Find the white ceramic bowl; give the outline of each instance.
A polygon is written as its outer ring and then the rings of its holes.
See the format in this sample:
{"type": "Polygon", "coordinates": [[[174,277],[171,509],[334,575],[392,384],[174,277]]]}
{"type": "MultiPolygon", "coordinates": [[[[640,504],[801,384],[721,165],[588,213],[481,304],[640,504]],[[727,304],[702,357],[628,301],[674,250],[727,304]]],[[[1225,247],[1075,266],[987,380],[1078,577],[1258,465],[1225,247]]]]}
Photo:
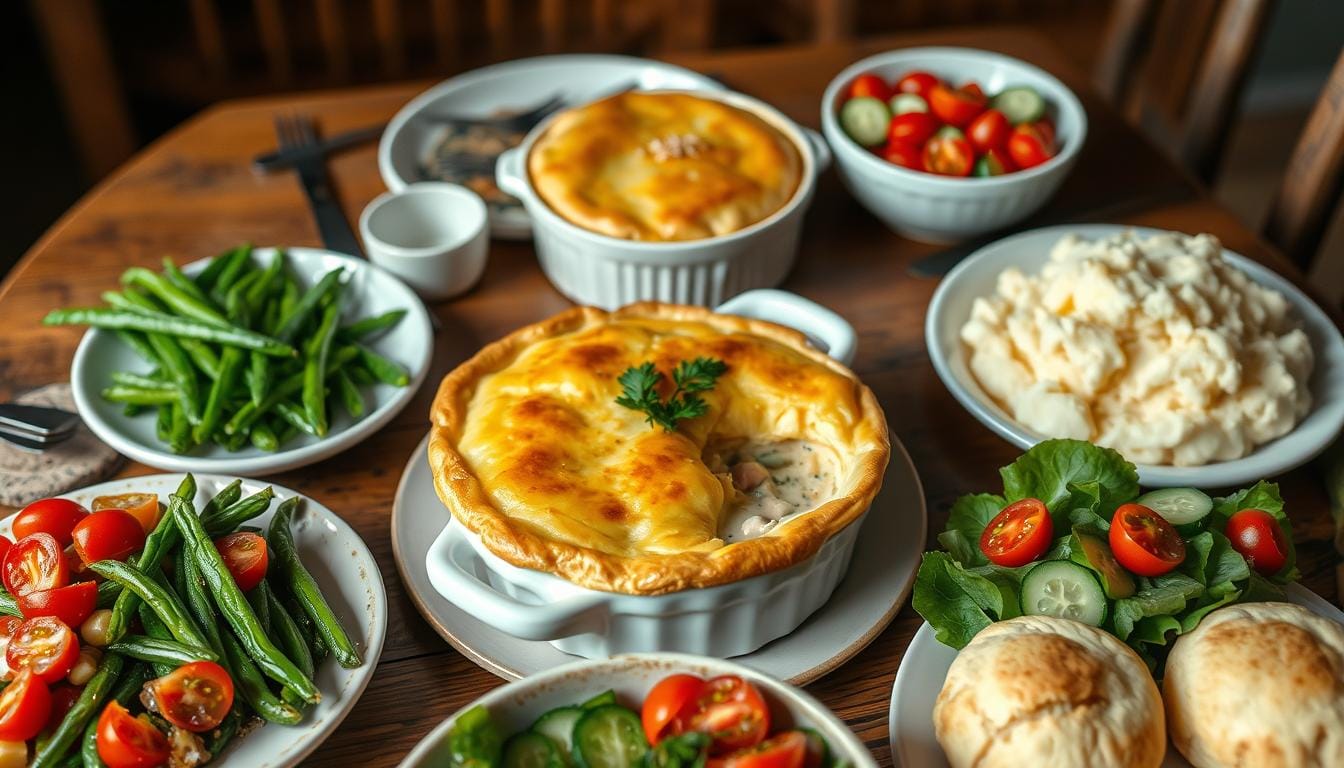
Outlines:
{"type": "Polygon", "coordinates": [[[901,49],[871,56],[848,67],[830,82],[821,101],[822,127],[844,184],[859,202],[892,229],[909,238],[928,242],[943,243],[969,238],[1009,226],[1036,211],[1053,195],[1073,166],[1087,135],[1087,116],[1077,97],[1055,77],[1035,66],[997,53],[965,48],[931,47],[901,49]],[[1047,101],[1047,112],[1055,121],[1060,152],[1036,168],[988,178],[954,178],[911,170],[889,163],[853,141],[839,125],[838,112],[844,91],[859,74],[874,73],[889,81],[919,69],[958,85],[973,79],[989,94],[1014,86],[1032,86],[1047,101]]]}
{"type": "Polygon", "coordinates": [[[468,187],[441,182],[420,182],[397,192],[387,192],[377,197],[364,208],[359,220],[359,230],[370,261],[401,279],[427,300],[442,300],[464,293],[475,285],[485,270],[488,248],[487,207],[479,195],[468,187]]]}
{"type": "Polygon", "coordinates": [[[532,219],[539,264],[557,289],[578,303],[611,309],[644,299],[712,307],[743,291],[779,285],[794,265],[803,218],[814,191],[816,176],[830,164],[830,153],[820,135],[800,127],[765,102],[737,93],[722,91],[696,94],[751,112],[782,132],[797,148],[804,162],[799,186],[790,200],[771,216],[736,232],[698,240],[671,242],[645,242],[612,237],[575,225],[553,211],[534,191],[525,162],[534,144],[552,123],[548,119],[532,130],[519,147],[506,151],[495,166],[499,188],[520,199],[532,219]]]}
{"type": "Polygon", "coordinates": [[[609,689],[614,690],[620,703],[636,708],[656,683],[670,674],[686,673],[708,678],[723,675],[737,675],[758,686],[769,706],[774,730],[803,726],[817,730],[827,742],[833,758],[859,768],[876,768],[876,761],[847,725],[809,694],[749,668],[726,661],[680,654],[622,655],[614,658],[567,664],[494,689],[450,717],[423,738],[401,763],[399,768],[431,768],[450,764],[447,737],[459,714],[479,705],[485,708],[505,736],[530,727],[538,717],[550,709],[571,705],[609,689]]]}
{"type": "MultiPolygon", "coordinates": [[[[1190,487],[1216,489],[1247,485],[1306,463],[1326,447],[1344,427],[1344,339],[1326,314],[1295,285],[1271,270],[1232,251],[1223,252],[1227,261],[1248,274],[1254,281],[1284,294],[1310,339],[1316,358],[1310,385],[1313,397],[1312,410],[1289,434],[1260,446],[1244,458],[1194,467],[1137,465],[1141,481],[1146,487],[1190,487]]],[[[1129,230],[1148,236],[1162,232],[1156,229],[1098,224],[1047,227],[1004,238],[976,251],[942,279],[926,313],[925,334],[930,360],[946,387],[973,416],[1002,437],[1024,450],[1047,437],[1030,431],[1019,424],[983,391],[968,368],[966,351],[958,333],[970,315],[973,300],[994,294],[998,275],[1007,267],[1016,267],[1028,274],[1037,274],[1047,261],[1051,247],[1070,232],[1093,240],[1129,230]]]]}
{"type": "MultiPolygon", "coordinates": [[[[587,589],[552,574],[516,567],[493,554],[478,537],[453,520],[426,553],[425,563],[430,583],[443,597],[471,615],[508,634],[529,640],[546,640],[563,652],[594,659],[618,653],[670,651],[725,657],[744,655],[793,631],[827,601],[847,571],[862,522],[863,516],[831,538],[810,559],[785,569],[718,586],[653,596],[629,595],[587,589]]],[[[780,291],[762,290],[746,293],[720,307],[719,311],[781,322],[804,331],[832,356],[848,365],[853,355],[855,336],[852,328],[835,313],[800,297],[780,291]]]]}

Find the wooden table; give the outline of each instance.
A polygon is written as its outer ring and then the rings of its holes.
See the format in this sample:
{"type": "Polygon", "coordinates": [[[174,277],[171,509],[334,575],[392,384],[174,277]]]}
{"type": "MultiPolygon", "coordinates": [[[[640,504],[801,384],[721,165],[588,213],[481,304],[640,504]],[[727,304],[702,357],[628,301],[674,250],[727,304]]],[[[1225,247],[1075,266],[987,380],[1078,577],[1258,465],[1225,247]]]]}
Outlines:
{"type": "MultiPolygon", "coordinates": [[[[80,330],[42,327],[39,321],[50,308],[93,303],[132,264],[156,266],[163,255],[194,261],[245,240],[260,244],[321,245],[298,182],[294,175],[255,176],[248,168],[250,157],[274,147],[273,114],[292,111],[312,113],[329,133],[385,120],[427,83],[410,84],[226,103],[201,113],[149,147],[87,195],[36,244],[0,288],[0,396],[8,397],[49,382],[65,380],[80,330]]],[[[311,757],[310,765],[393,765],[440,720],[501,681],[451,650],[416,612],[397,575],[389,538],[389,512],[401,470],[426,429],[430,401],[439,378],[482,344],[569,306],[538,270],[530,244],[493,243],[487,275],[467,297],[432,307],[445,323],[429,380],[400,418],[362,445],[322,464],[272,478],[318,498],[356,527],[380,562],[390,599],[389,636],[375,679],[343,727],[311,757]]],[[[950,503],[961,493],[997,488],[997,469],[1019,453],[979,424],[948,395],[927,360],[922,332],[925,309],[937,282],[907,276],[909,262],[936,249],[896,237],[850,198],[831,171],[823,180],[806,225],[799,264],[783,287],[838,309],[861,334],[856,371],[878,394],[895,434],[912,454],[927,492],[930,538],[942,529],[950,503]]],[[[961,45],[998,50],[1033,62],[1059,75],[1085,102],[1091,124],[1087,146],[1055,204],[1073,211],[1082,203],[1101,205],[1190,183],[1088,90],[1087,80],[1046,39],[1027,29],[1000,28],[992,30],[955,30],[832,46],[706,55],[681,61],[774,104],[805,125],[817,126],[820,96],[828,79],[850,62],[874,52],[909,45],[961,45]]],[[[871,646],[809,689],[851,725],[884,764],[890,764],[886,718],[893,676],[920,618],[907,606],[871,646]]],[[[1324,489],[1307,470],[1280,478],[1298,524],[1300,563],[1308,586],[1331,599],[1336,597],[1324,489]]],[[[1130,223],[1215,234],[1230,248],[1290,272],[1284,260],[1217,204],[1198,195],[1183,203],[1163,205],[1120,220],[1130,223]]],[[[371,145],[333,157],[329,166],[350,220],[382,189],[371,145]]],[[[153,471],[133,464],[127,475],[153,471]]]]}

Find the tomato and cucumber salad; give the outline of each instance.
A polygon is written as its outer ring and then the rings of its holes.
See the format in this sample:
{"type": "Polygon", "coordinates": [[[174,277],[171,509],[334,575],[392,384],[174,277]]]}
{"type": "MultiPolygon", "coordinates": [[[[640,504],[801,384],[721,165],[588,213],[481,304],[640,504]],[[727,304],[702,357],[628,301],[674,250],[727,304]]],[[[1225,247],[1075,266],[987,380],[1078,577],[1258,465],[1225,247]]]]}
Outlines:
{"type": "Polygon", "coordinates": [[[1041,165],[1058,153],[1053,124],[1044,98],[1033,87],[1009,87],[990,97],[974,81],[955,85],[927,72],[914,70],[889,83],[872,72],[856,77],[844,92],[838,114],[841,127],[849,137],[878,156],[898,166],[939,175],[958,177],[995,177],[1041,165]]]}

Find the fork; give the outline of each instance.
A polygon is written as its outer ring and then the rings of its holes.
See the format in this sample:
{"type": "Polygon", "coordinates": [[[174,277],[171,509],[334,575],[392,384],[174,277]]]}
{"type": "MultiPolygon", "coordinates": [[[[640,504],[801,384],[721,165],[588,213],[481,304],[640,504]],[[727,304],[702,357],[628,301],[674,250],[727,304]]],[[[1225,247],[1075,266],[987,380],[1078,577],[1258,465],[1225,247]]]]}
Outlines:
{"type": "Polygon", "coordinates": [[[420,114],[426,120],[465,126],[476,126],[505,131],[527,131],[566,104],[562,96],[558,91],[529,109],[511,114],[492,117],[485,117],[453,115],[427,110],[420,114]]]}
{"type": "Polygon", "coordinates": [[[288,116],[276,115],[273,121],[281,150],[302,154],[294,164],[308,199],[324,244],[333,250],[363,258],[364,253],[333,194],[323,156],[313,151],[319,142],[312,119],[308,115],[295,114],[288,116]]]}

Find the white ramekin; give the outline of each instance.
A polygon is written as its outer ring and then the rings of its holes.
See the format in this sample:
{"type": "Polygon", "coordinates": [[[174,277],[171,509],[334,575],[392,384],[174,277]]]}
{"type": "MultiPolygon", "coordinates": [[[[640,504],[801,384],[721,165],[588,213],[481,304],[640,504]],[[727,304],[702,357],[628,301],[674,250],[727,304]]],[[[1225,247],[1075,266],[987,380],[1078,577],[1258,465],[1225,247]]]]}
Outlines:
{"type": "Polygon", "coordinates": [[[715,100],[751,112],[782,132],[795,146],[804,161],[799,186],[785,206],[767,218],[741,230],[724,235],[689,241],[667,242],[634,241],[597,233],[574,224],[554,212],[534,191],[526,161],[533,145],[549,128],[554,117],[535,127],[519,146],[502,154],[495,168],[499,187],[520,200],[532,219],[536,249],[541,267],[557,289],[578,303],[611,309],[643,299],[712,307],[746,290],[774,287],[783,281],[794,264],[803,218],[813,195],[816,177],[830,165],[830,151],[819,133],[800,127],[765,102],[737,93],[696,91],[696,97],[715,100]]]}
{"type": "MultiPolygon", "coordinates": [[[[477,535],[452,520],[426,554],[426,567],[431,584],[446,599],[485,623],[518,638],[547,641],[564,652],[589,658],[636,652],[683,652],[723,658],[747,654],[791,632],[828,600],[847,570],[865,514],[825,542],[814,556],[792,567],[724,585],[653,596],[628,595],[588,589],[551,574],[517,567],[492,554],[477,535]]],[[[803,331],[831,356],[848,365],[852,360],[856,336],[851,326],[834,312],[793,294],[770,289],[748,292],[719,307],[719,311],[779,322],[803,331]]]]}

